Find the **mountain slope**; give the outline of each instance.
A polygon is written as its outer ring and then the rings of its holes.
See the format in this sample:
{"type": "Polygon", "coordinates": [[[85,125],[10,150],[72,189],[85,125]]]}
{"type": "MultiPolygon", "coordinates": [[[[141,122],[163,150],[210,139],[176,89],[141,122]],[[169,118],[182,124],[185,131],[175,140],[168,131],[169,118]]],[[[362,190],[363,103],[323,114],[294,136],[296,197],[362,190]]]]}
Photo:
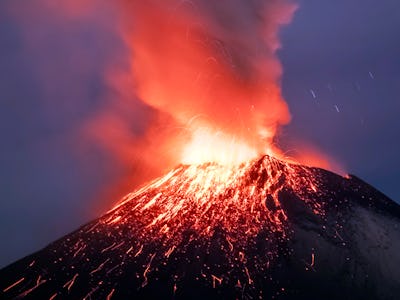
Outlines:
{"type": "Polygon", "coordinates": [[[226,167],[211,163],[197,166],[180,166],[165,176],[128,195],[115,207],[103,216],[55,242],[44,249],[0,270],[0,295],[4,298],[61,299],[143,299],[158,298],[201,299],[205,298],[222,299],[397,299],[400,294],[400,206],[355,176],[345,178],[321,169],[305,167],[280,161],[267,155],[259,159],[234,167],[226,167]]]}

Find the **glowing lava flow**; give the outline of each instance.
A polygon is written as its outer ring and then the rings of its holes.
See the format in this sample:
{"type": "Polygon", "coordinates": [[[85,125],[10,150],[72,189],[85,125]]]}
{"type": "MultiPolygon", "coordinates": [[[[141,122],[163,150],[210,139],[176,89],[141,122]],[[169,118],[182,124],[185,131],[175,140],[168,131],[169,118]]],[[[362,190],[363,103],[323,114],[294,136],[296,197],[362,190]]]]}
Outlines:
{"type": "Polygon", "coordinates": [[[110,224],[127,222],[135,213],[139,214],[144,226],[153,230],[157,230],[168,238],[175,237],[182,228],[192,228],[201,236],[210,236],[213,231],[209,228],[221,227],[228,231],[232,240],[238,240],[240,233],[238,226],[243,226],[247,233],[257,233],[261,225],[268,221],[276,230],[283,231],[282,224],[285,219],[285,214],[280,208],[276,195],[282,187],[283,182],[289,183],[291,188],[300,193],[305,189],[315,190],[311,177],[302,179],[297,176],[299,165],[285,164],[267,156],[256,162],[252,161],[238,165],[221,165],[217,163],[209,163],[198,165],[183,165],[172,171],[163,177],[135,192],[127,195],[120,204],[111,210],[111,214],[106,222],[110,224]],[[126,211],[120,211],[119,207],[131,201],[132,210],[126,211]],[[266,199],[270,199],[275,209],[269,210],[266,203],[266,199]]]}
{"type": "MultiPolygon", "coordinates": [[[[315,200],[317,180],[309,170],[300,166],[282,162],[268,156],[237,165],[222,165],[215,163],[196,165],[183,165],[134,193],[129,194],[101,220],[104,226],[130,228],[137,238],[134,246],[127,251],[138,256],[143,254],[148,256],[148,262],[143,273],[143,285],[148,283],[148,275],[153,269],[152,264],[158,265],[167,262],[173,252],[185,253],[192,243],[202,249],[206,248],[206,253],[216,252],[215,247],[224,254],[224,258],[219,263],[230,266],[232,271],[222,274],[208,274],[209,266],[205,263],[202,276],[211,280],[214,286],[224,281],[245,282],[249,285],[253,284],[252,273],[263,273],[271,260],[273,260],[279,246],[287,237],[286,225],[287,217],[278,200],[278,193],[284,188],[288,188],[300,195],[313,194],[315,200]],[[268,251],[256,257],[247,250],[262,242],[268,251]],[[216,236],[221,236],[222,240],[215,241],[216,236]]],[[[317,215],[323,215],[323,207],[316,201],[304,197],[305,204],[317,215]]]]}
{"type": "Polygon", "coordinates": [[[14,299],[24,297],[32,299],[266,299],[341,299],[343,295],[355,295],[351,299],[379,298],[370,296],[370,290],[365,289],[366,273],[378,290],[374,295],[398,288],[398,281],[387,279],[399,269],[380,257],[395,257],[398,250],[398,223],[400,219],[400,206],[355,177],[344,178],[324,170],[284,162],[268,156],[235,165],[211,163],[196,165],[182,165],[139,190],[128,195],[108,213],[39,251],[0,271],[0,298],[14,299]],[[388,234],[384,243],[375,235],[384,236],[388,234]],[[381,225],[370,223],[382,217],[381,225]],[[393,240],[394,245],[388,253],[386,248],[393,240]],[[384,277],[380,274],[392,266],[384,277]],[[354,278],[361,279],[354,285],[354,278]],[[343,274],[349,274],[342,282],[343,274]]]}

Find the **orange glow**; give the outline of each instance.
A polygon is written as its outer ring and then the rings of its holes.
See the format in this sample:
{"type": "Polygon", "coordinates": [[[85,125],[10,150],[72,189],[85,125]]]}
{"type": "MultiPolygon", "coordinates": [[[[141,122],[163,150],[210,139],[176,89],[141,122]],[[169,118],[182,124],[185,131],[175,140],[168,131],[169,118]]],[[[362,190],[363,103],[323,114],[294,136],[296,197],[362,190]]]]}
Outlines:
{"type": "MultiPolygon", "coordinates": [[[[209,236],[213,234],[210,230],[222,225],[228,232],[229,244],[240,241],[238,234],[245,233],[237,230],[240,222],[246,229],[246,235],[253,236],[267,220],[274,226],[273,231],[284,231],[283,224],[286,219],[285,213],[280,206],[277,194],[283,183],[282,178],[285,177],[288,186],[300,194],[307,193],[318,193],[314,177],[307,168],[277,160],[267,156],[257,160],[252,160],[236,166],[226,166],[215,163],[208,163],[200,165],[184,165],[134,192],[127,195],[113,208],[108,212],[109,216],[103,222],[110,224],[127,222],[136,213],[140,213],[145,228],[153,232],[158,230],[161,236],[166,236],[170,241],[164,255],[168,257],[176,248],[174,240],[185,227],[185,223],[190,222],[199,236],[209,236]],[[129,201],[133,206],[129,211],[125,211],[125,206],[129,201]],[[269,194],[271,203],[264,204],[269,194]],[[302,172],[308,176],[302,177],[297,176],[302,172]],[[227,191],[230,197],[225,198],[227,191]],[[268,206],[275,207],[270,210],[268,206]]],[[[323,211],[318,203],[311,203],[317,215],[323,211]]],[[[241,261],[246,260],[244,253],[240,251],[241,261]]]]}
{"type": "Polygon", "coordinates": [[[120,184],[107,193],[114,195],[162,174],[179,163],[196,165],[211,162],[226,166],[235,166],[253,159],[262,154],[268,154],[284,160],[341,171],[329,159],[314,151],[300,147],[303,153],[292,158],[285,157],[274,143],[279,127],[290,122],[289,109],[282,96],[280,83],[282,71],[276,52],[280,45],[278,36],[280,27],[290,21],[296,7],[290,0],[262,1],[235,1],[235,5],[228,5],[226,1],[136,0],[120,0],[115,2],[63,0],[56,4],[49,0],[45,0],[43,5],[48,11],[68,16],[65,21],[80,18],[90,19],[98,16],[99,12],[109,12],[112,25],[107,28],[124,41],[127,48],[123,58],[123,67],[113,66],[106,70],[105,79],[113,89],[112,98],[96,116],[86,123],[85,131],[117,158],[117,162],[131,171],[120,184]],[[141,113],[144,106],[150,112],[145,117],[141,113]],[[202,122],[192,122],[200,116],[202,122]]]}
{"type": "Polygon", "coordinates": [[[5,292],[6,292],[19,284],[25,280],[25,278],[23,277],[17,281],[9,286],[2,291],[5,292]]]}
{"type": "MultiPolygon", "coordinates": [[[[245,282],[250,288],[256,284],[253,280],[256,273],[263,273],[269,266],[269,262],[275,258],[279,243],[287,239],[290,233],[286,209],[281,205],[279,193],[286,190],[292,190],[317,217],[323,219],[325,210],[323,202],[319,202],[320,192],[318,179],[312,169],[282,161],[268,156],[264,156],[238,165],[222,165],[215,163],[209,163],[198,165],[182,165],[138,190],[127,195],[100,221],[103,226],[127,226],[141,239],[134,239],[129,252],[136,253],[134,257],[141,255],[145,257],[147,263],[143,265],[142,286],[146,285],[150,279],[149,274],[157,269],[157,265],[186,250],[186,244],[192,242],[208,245],[205,251],[212,251],[212,241],[218,233],[223,233],[220,246],[227,260],[226,265],[240,272],[232,272],[237,277],[229,278],[230,274],[214,274],[205,267],[202,271],[202,277],[216,287],[230,280],[235,283],[245,282]],[[248,251],[261,235],[265,237],[264,242],[268,244],[268,255],[256,258],[248,251]],[[161,242],[157,248],[149,247],[156,240],[161,242]]],[[[101,251],[117,248],[116,242],[101,251]]]]}
{"type": "Polygon", "coordinates": [[[342,175],[342,176],[346,174],[344,166],[340,164],[324,153],[316,148],[301,142],[299,142],[297,146],[298,150],[294,153],[292,157],[283,158],[287,161],[311,167],[316,167],[325,169],[330,170],[338,174],[342,175]]]}
{"type": "MultiPolygon", "coordinates": [[[[289,122],[290,116],[286,102],[282,98],[280,86],[281,67],[275,53],[279,47],[278,30],[284,24],[289,22],[296,6],[285,0],[229,4],[205,1],[152,0],[146,1],[133,0],[120,2],[122,15],[121,32],[131,52],[130,68],[125,75],[111,76],[115,78],[125,78],[125,82],[113,82],[119,90],[132,90],[147,104],[159,111],[172,117],[173,122],[165,123],[165,127],[173,126],[190,127],[188,141],[171,141],[172,136],[165,138],[165,134],[156,132],[151,138],[157,140],[161,137],[167,146],[175,150],[171,158],[178,163],[201,163],[209,161],[225,164],[236,164],[253,158],[270,148],[278,127],[289,122]],[[198,127],[190,123],[195,116],[203,116],[207,121],[198,127]]],[[[170,155],[163,150],[162,157],[170,155]]],[[[166,148],[159,142],[160,150],[166,148]]]]}
{"type": "Polygon", "coordinates": [[[200,164],[210,162],[215,162],[224,165],[232,165],[239,164],[252,159],[256,158],[258,153],[253,149],[243,142],[235,139],[235,137],[231,137],[221,132],[212,132],[211,130],[204,128],[200,128],[193,133],[190,142],[184,147],[181,162],[185,164],[200,164]]]}
{"type": "MultiPolygon", "coordinates": [[[[290,0],[264,1],[237,1],[234,6],[221,1],[139,0],[120,0],[111,5],[110,12],[118,16],[116,31],[127,45],[123,70],[113,65],[106,71],[105,78],[115,91],[116,96],[86,124],[86,132],[100,142],[128,169],[133,170],[119,186],[109,193],[114,195],[162,174],[179,163],[197,166],[208,162],[226,167],[227,173],[212,173],[219,178],[225,178],[236,166],[251,161],[264,153],[286,161],[327,168],[331,168],[330,160],[316,152],[306,148],[305,154],[289,158],[284,156],[274,143],[280,127],[290,122],[289,109],[282,96],[280,83],[282,71],[276,52],[280,45],[278,35],[280,27],[290,21],[296,7],[290,0]],[[140,113],[144,106],[149,112],[145,117],[140,113]]],[[[78,15],[96,11],[96,1],[87,1],[83,4],[77,1],[62,2],[69,15],[78,15]]],[[[110,220],[111,224],[122,221],[116,218],[110,220]]],[[[210,184],[206,181],[199,184],[210,184]]]]}
{"type": "Polygon", "coordinates": [[[121,0],[115,4],[120,14],[119,32],[126,43],[128,64],[124,70],[113,68],[106,73],[109,83],[121,96],[102,112],[90,123],[88,131],[115,155],[124,165],[131,166],[133,161],[136,165],[132,169],[145,169],[147,173],[138,178],[128,178],[127,182],[136,184],[160,175],[177,164],[198,164],[213,162],[223,165],[236,165],[250,160],[262,154],[272,155],[280,159],[326,168],[330,167],[329,160],[308,150],[302,157],[286,158],[274,142],[280,126],[287,124],[290,120],[290,113],[281,93],[280,80],[282,72],[276,52],[280,45],[278,35],[281,26],[289,22],[296,8],[291,1],[284,0],[270,1],[252,1],[227,5],[221,2],[165,0],[150,0],[145,2],[137,0],[121,0]],[[153,114],[146,119],[136,112],[137,103],[131,101],[138,98],[151,108],[153,114]],[[132,119],[145,123],[143,132],[137,136],[132,135],[132,119]]]}

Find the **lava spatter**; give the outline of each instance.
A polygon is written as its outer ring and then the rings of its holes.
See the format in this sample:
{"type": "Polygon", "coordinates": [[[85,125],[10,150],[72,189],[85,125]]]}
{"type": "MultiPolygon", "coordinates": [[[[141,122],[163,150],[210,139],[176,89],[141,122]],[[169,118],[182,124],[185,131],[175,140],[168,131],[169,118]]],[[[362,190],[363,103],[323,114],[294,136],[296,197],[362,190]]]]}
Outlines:
{"type": "MultiPolygon", "coordinates": [[[[122,202],[110,211],[104,219],[103,224],[135,225],[135,232],[146,238],[147,232],[156,233],[165,240],[168,245],[175,246],[182,242],[183,231],[193,230],[199,238],[209,238],[213,235],[216,228],[225,232],[228,240],[237,243],[246,243],[247,238],[256,236],[262,228],[266,229],[270,232],[277,232],[285,236],[285,222],[287,218],[279,202],[278,193],[284,188],[289,188],[300,194],[316,192],[316,179],[306,168],[281,162],[266,156],[257,161],[253,161],[236,166],[225,166],[214,163],[198,165],[182,165],[165,176],[151,183],[135,193],[127,195],[122,202]],[[140,224],[135,220],[140,220],[140,224]]],[[[305,202],[318,214],[324,214],[319,202],[304,198],[305,202]]]]}
{"type": "MultiPolygon", "coordinates": [[[[135,193],[128,196],[102,219],[101,225],[129,227],[140,238],[134,248],[142,250],[139,254],[153,252],[144,272],[144,284],[147,284],[147,273],[157,267],[151,266],[154,257],[161,264],[167,261],[173,252],[183,255],[192,244],[206,250],[207,254],[214,252],[216,246],[223,257],[220,262],[232,268],[223,274],[216,275],[209,271],[210,267],[206,263],[200,277],[211,279],[213,284],[225,282],[248,282],[248,286],[253,284],[252,273],[264,272],[269,262],[276,256],[279,244],[284,242],[288,234],[286,223],[287,217],[279,202],[278,193],[282,188],[289,188],[300,194],[305,194],[304,191],[315,193],[316,178],[305,168],[280,162],[266,156],[261,159],[236,166],[225,166],[214,163],[198,165],[183,165],[135,193]],[[255,256],[247,250],[262,243],[269,253],[255,256]],[[238,278],[230,274],[237,272],[242,274],[238,278]],[[147,251],[143,251],[143,245],[147,245],[147,251]],[[305,175],[298,177],[301,171],[305,175]]],[[[305,204],[317,213],[323,215],[323,210],[318,202],[304,198],[305,204]]]]}
{"type": "MultiPolygon", "coordinates": [[[[382,232],[392,241],[400,240],[398,232],[388,230],[399,223],[400,207],[355,177],[344,178],[324,170],[283,162],[268,156],[236,165],[222,165],[215,163],[179,166],[166,175],[129,194],[105,215],[50,245],[45,249],[1,270],[1,295],[6,298],[58,299],[149,299],[153,298],[206,299],[297,299],[304,297],[333,299],[342,293],[355,296],[388,294],[395,289],[400,273],[389,265],[384,270],[381,263],[386,254],[397,249],[396,242],[376,242],[371,232],[382,232]],[[397,274],[388,279],[374,274],[397,274]],[[368,249],[376,249],[371,255],[368,249]]],[[[391,260],[400,261],[398,255],[391,255],[391,260]]]]}

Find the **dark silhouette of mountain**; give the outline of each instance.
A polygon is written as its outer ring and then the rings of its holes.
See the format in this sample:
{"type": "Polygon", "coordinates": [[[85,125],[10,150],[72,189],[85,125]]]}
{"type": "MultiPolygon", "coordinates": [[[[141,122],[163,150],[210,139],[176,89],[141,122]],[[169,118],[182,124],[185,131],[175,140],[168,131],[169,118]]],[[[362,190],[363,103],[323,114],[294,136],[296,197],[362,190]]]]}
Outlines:
{"type": "Polygon", "coordinates": [[[305,167],[265,156],[257,160],[234,167],[226,167],[211,163],[198,166],[180,166],[165,176],[128,195],[115,207],[98,219],[54,242],[45,248],[8,266],[0,271],[0,296],[5,299],[23,298],[34,299],[400,299],[400,206],[372,187],[354,176],[343,177],[322,169],[305,167]]]}

